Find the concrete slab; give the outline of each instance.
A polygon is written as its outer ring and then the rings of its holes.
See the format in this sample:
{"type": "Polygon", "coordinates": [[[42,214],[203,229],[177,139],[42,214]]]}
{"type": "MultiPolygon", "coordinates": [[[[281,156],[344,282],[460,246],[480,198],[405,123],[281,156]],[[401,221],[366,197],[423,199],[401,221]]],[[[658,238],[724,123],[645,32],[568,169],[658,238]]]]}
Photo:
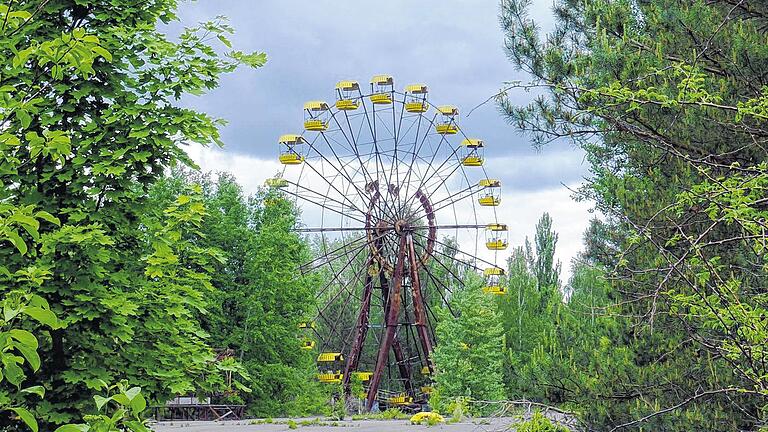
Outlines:
{"type": "Polygon", "coordinates": [[[423,425],[411,425],[408,420],[360,420],[334,421],[310,418],[311,419],[292,419],[296,424],[296,429],[290,429],[287,419],[274,419],[273,423],[260,423],[256,420],[209,422],[198,422],[180,421],[155,423],[151,428],[157,432],[222,432],[226,431],[241,432],[285,432],[294,430],[298,432],[396,432],[400,431],[417,432],[491,432],[514,431],[513,425],[518,421],[514,418],[502,418],[474,419],[457,423],[431,426],[423,425]]]}

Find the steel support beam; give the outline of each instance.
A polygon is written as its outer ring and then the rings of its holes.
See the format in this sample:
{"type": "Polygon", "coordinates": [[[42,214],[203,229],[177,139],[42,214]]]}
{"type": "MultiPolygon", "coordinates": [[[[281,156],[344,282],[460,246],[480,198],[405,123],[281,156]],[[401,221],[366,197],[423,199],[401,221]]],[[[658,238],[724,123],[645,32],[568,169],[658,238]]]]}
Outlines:
{"type": "Polygon", "coordinates": [[[392,346],[398,326],[398,319],[402,300],[401,296],[403,275],[406,257],[406,251],[407,245],[406,236],[402,235],[400,240],[397,260],[393,274],[393,285],[388,297],[389,308],[386,311],[386,326],[378,353],[375,369],[369,385],[366,405],[368,410],[372,409],[373,403],[376,399],[383,371],[385,366],[388,362],[389,352],[392,346]]]}
{"type": "Polygon", "coordinates": [[[412,294],[415,319],[415,324],[421,344],[422,350],[427,361],[430,372],[434,372],[432,363],[431,354],[433,350],[432,341],[427,330],[428,319],[420,284],[419,273],[419,268],[416,256],[416,252],[412,236],[409,233],[406,237],[407,241],[412,294]]]}

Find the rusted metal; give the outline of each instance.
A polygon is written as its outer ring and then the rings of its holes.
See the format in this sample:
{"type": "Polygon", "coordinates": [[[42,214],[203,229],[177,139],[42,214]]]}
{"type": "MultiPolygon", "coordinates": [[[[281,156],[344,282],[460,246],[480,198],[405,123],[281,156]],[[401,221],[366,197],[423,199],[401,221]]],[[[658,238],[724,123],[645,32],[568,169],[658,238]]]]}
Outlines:
{"type": "Polygon", "coordinates": [[[378,389],[383,371],[385,366],[388,362],[389,353],[399,324],[398,320],[402,298],[401,300],[402,281],[406,257],[406,246],[407,248],[406,236],[401,236],[398,251],[398,256],[395,268],[393,274],[393,285],[388,297],[389,301],[389,305],[386,311],[386,326],[382,340],[379,349],[376,363],[373,375],[370,382],[367,397],[366,407],[370,411],[377,396],[378,389]]]}
{"type": "Polygon", "coordinates": [[[427,244],[423,255],[421,256],[420,260],[424,265],[432,255],[436,238],[437,229],[435,221],[435,215],[433,207],[426,194],[420,189],[416,191],[415,195],[419,200],[423,208],[427,218],[428,226],[427,244]]]}
{"type": "Polygon", "coordinates": [[[411,286],[415,319],[415,324],[425,358],[430,371],[433,372],[433,368],[431,356],[433,349],[432,342],[427,328],[428,320],[420,283],[419,272],[419,265],[417,261],[416,252],[412,235],[408,234],[406,238],[408,250],[409,262],[409,268],[411,280],[411,286]]]}
{"type": "MultiPolygon", "coordinates": [[[[350,389],[349,383],[352,372],[357,370],[363,345],[367,336],[370,313],[370,308],[373,290],[373,283],[375,274],[370,271],[374,264],[375,260],[374,250],[380,249],[382,242],[381,237],[376,237],[371,246],[372,250],[369,254],[366,263],[366,275],[362,302],[356,323],[354,340],[346,363],[342,380],[343,389],[345,394],[349,395],[350,389]]],[[[377,187],[373,184],[368,184],[365,190],[372,194],[366,217],[366,229],[373,228],[372,210],[380,196],[377,187]]]]}
{"type": "MultiPolygon", "coordinates": [[[[373,287],[373,275],[368,272],[366,276],[362,302],[356,323],[354,340],[346,363],[342,381],[345,394],[349,396],[350,390],[349,380],[352,372],[357,370],[358,365],[362,348],[367,335],[369,320],[370,309],[373,287]]],[[[374,264],[373,255],[369,254],[367,265],[369,269],[374,264]]]]}
{"type": "Polygon", "coordinates": [[[407,394],[412,396],[414,395],[413,386],[409,364],[408,363],[398,336],[396,331],[392,346],[400,375],[404,383],[405,389],[407,394]]]}

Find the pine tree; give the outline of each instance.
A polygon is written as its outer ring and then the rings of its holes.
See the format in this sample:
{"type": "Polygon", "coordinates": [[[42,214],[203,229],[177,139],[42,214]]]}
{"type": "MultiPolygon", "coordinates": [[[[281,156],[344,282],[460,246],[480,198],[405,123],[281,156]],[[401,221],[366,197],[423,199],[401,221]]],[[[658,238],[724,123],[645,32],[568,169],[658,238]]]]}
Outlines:
{"type": "Polygon", "coordinates": [[[504,337],[500,316],[493,302],[493,298],[482,292],[483,281],[479,278],[473,277],[466,282],[466,287],[455,291],[451,301],[453,311],[457,314],[455,318],[447,308],[443,308],[438,311],[439,322],[436,328],[437,346],[434,352],[436,395],[432,398],[437,409],[444,409],[454,398],[465,397],[475,400],[486,401],[502,400],[504,396],[503,377],[503,357],[504,337]]]}

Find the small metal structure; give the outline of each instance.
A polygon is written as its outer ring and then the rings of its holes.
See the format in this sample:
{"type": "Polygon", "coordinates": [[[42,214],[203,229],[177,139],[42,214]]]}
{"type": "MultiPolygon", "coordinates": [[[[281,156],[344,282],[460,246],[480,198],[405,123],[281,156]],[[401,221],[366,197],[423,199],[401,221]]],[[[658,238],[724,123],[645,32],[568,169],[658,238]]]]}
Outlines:
{"type": "Polygon", "coordinates": [[[273,189],[284,188],[288,187],[288,183],[285,179],[278,177],[274,177],[276,178],[268,178],[265,182],[265,186],[266,186],[273,189]]]}
{"type": "Polygon", "coordinates": [[[329,383],[341,383],[343,379],[344,375],[341,373],[344,366],[344,358],[342,353],[338,352],[323,352],[318,355],[317,360],[318,368],[319,372],[317,377],[320,382],[329,383]]]}
{"type": "Polygon", "coordinates": [[[462,145],[465,150],[462,160],[462,165],[469,167],[479,167],[483,165],[484,161],[483,154],[484,144],[483,140],[475,138],[467,138],[462,141],[462,145]]]}
{"type": "Polygon", "coordinates": [[[336,86],[336,92],[337,92],[335,105],[338,110],[349,111],[358,109],[360,103],[359,101],[361,97],[360,88],[358,82],[346,80],[338,82],[336,86]]]}
{"type": "Polygon", "coordinates": [[[397,406],[410,405],[414,403],[413,397],[406,394],[400,394],[387,398],[387,403],[393,405],[397,406]]]}
{"type": "Polygon", "coordinates": [[[321,269],[329,282],[318,288],[316,313],[298,327],[313,333],[297,341],[305,349],[317,349],[318,381],[340,386],[350,396],[352,379],[362,382],[367,410],[375,405],[414,408],[427,403],[432,392],[435,306],[447,305],[453,290],[465,289],[466,275],[494,267],[497,253],[507,247],[506,233],[488,228],[498,226],[495,209],[500,203],[500,182],[489,177],[483,166],[483,140],[467,137],[457,123],[459,109],[452,105],[434,106],[428,99],[427,84],[408,84],[402,93],[394,90],[393,76],[377,75],[370,80],[370,91],[362,91],[357,81],[339,81],[335,87],[335,103],[331,105],[316,101],[305,104],[304,130],[321,132],[308,142],[300,134],[280,137],[281,161],[285,166],[278,182],[271,183],[279,192],[320,217],[320,226],[295,228],[294,232],[316,235],[314,256],[299,269],[303,275],[321,269]],[[492,244],[493,262],[480,256],[492,244]],[[494,236],[484,238],[482,232],[492,232],[494,236]],[[445,238],[462,239],[458,244],[445,238]],[[437,114],[427,114],[434,107],[437,114]]]}
{"type": "Polygon", "coordinates": [[[508,230],[506,224],[501,224],[495,223],[487,225],[486,230],[486,247],[490,250],[505,250],[508,246],[508,230]]]}
{"type": "Polygon", "coordinates": [[[436,107],[442,119],[435,126],[437,134],[448,135],[456,134],[459,130],[456,120],[459,114],[459,111],[457,107],[453,105],[444,105],[436,107]]]}
{"type": "Polygon", "coordinates": [[[306,142],[301,135],[293,134],[287,134],[280,136],[278,141],[281,146],[281,152],[278,160],[285,165],[296,165],[304,163],[304,157],[302,147],[306,142]]]}
{"type": "Polygon", "coordinates": [[[506,294],[506,287],[501,285],[501,277],[505,275],[505,271],[503,269],[496,267],[492,267],[484,270],[485,284],[483,288],[483,292],[490,294],[497,295],[501,295],[506,294]]]}
{"type": "Polygon", "coordinates": [[[405,87],[405,103],[404,107],[406,112],[413,113],[423,113],[427,111],[429,107],[427,101],[428,87],[424,84],[412,84],[405,87]]]}
{"type": "MultiPolygon", "coordinates": [[[[203,396],[193,393],[182,396],[178,396],[162,405],[155,405],[148,407],[151,411],[151,417],[158,421],[171,420],[204,421],[237,420],[244,418],[245,412],[245,405],[234,403],[227,403],[228,399],[238,394],[238,390],[229,390],[222,393],[214,393],[203,396]]],[[[221,362],[235,357],[235,351],[231,349],[221,349],[216,352],[215,362],[221,362]]],[[[231,387],[233,378],[232,371],[229,370],[223,373],[225,382],[231,387]]]]}
{"type": "Polygon", "coordinates": [[[376,75],[371,80],[371,92],[370,99],[373,104],[392,104],[393,100],[392,94],[393,94],[394,81],[392,75],[376,75]]]}
{"type": "Polygon", "coordinates": [[[322,101],[310,101],[305,103],[304,108],[304,128],[308,131],[324,131],[328,128],[329,108],[327,103],[322,101]]]}
{"type": "Polygon", "coordinates": [[[359,372],[355,372],[351,375],[356,379],[362,382],[369,382],[373,375],[373,372],[361,372],[357,371],[359,372]]]}
{"type": "Polygon", "coordinates": [[[499,206],[501,199],[501,184],[499,180],[495,179],[481,179],[478,184],[482,189],[479,195],[478,202],[481,206],[493,206],[491,207],[499,206]]]}

